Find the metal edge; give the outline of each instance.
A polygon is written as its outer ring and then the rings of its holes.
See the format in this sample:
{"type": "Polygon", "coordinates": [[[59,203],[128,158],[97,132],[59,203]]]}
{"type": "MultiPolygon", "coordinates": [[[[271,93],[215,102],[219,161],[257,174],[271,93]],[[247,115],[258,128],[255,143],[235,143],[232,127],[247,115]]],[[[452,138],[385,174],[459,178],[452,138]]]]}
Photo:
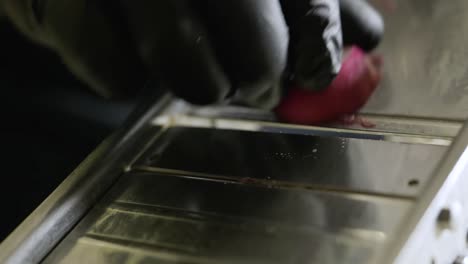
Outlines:
{"type": "MultiPolygon", "coordinates": [[[[350,124],[346,125],[339,122],[332,123],[323,125],[326,127],[333,128],[343,128],[355,130],[411,134],[416,135],[421,135],[437,137],[456,137],[465,120],[453,119],[444,119],[419,116],[390,115],[361,112],[358,116],[366,119],[376,126],[365,128],[357,124],[352,125],[350,124]]],[[[203,107],[196,109],[189,109],[189,106],[185,104],[187,109],[185,114],[211,118],[240,119],[254,121],[279,122],[272,113],[267,111],[237,106],[203,107]]],[[[184,105],[183,102],[179,102],[179,105],[184,105]]]]}
{"type": "Polygon", "coordinates": [[[428,222],[434,219],[440,209],[440,205],[444,205],[446,196],[456,187],[462,172],[468,168],[468,122],[466,122],[458,136],[448,150],[444,158],[439,164],[433,175],[430,183],[421,195],[408,218],[407,222],[401,227],[400,235],[388,252],[382,259],[386,260],[386,263],[408,263],[407,261],[420,253],[424,243],[429,243],[429,241],[421,241],[421,235],[428,222]]]}
{"type": "Polygon", "coordinates": [[[136,110],[132,113],[123,126],[107,139],[78,166],[41,205],[32,212],[0,245],[0,263],[38,263],[48,254],[106,192],[122,173],[135,154],[142,139],[143,128],[156,115],[162,112],[172,100],[172,95],[161,91],[157,91],[146,97],[136,110]]]}
{"type": "Polygon", "coordinates": [[[316,126],[309,126],[292,124],[278,123],[262,121],[255,121],[235,119],[217,118],[207,118],[181,114],[178,112],[175,114],[165,115],[161,115],[152,120],[152,124],[160,126],[168,124],[172,126],[200,128],[211,128],[255,132],[271,132],[288,134],[307,135],[331,135],[341,137],[360,139],[381,140],[397,143],[420,144],[443,146],[449,146],[452,142],[452,138],[448,137],[435,137],[431,136],[389,132],[351,129],[347,128],[336,128],[316,126]]]}

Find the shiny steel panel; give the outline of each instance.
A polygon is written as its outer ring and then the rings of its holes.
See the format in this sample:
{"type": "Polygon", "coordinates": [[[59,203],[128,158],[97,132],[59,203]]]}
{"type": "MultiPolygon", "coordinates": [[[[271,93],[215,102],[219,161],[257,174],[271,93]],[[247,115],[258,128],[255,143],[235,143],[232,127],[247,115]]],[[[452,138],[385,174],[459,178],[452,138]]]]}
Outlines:
{"type": "Polygon", "coordinates": [[[134,167],[141,170],[150,170],[154,168],[160,168],[209,174],[214,178],[241,180],[251,179],[261,181],[266,185],[291,184],[304,187],[311,186],[319,186],[323,188],[414,197],[421,191],[430,179],[431,173],[445,152],[446,147],[429,145],[396,143],[377,140],[369,140],[331,136],[317,132],[321,136],[313,135],[296,135],[292,134],[238,131],[217,129],[174,127],[167,130],[134,167]],[[390,158],[392,166],[388,165],[390,158]]]}
{"type": "MultiPolygon", "coordinates": [[[[463,125],[463,121],[458,121],[449,119],[423,118],[411,116],[394,116],[382,114],[360,114],[360,116],[372,122],[375,126],[364,128],[358,124],[352,125],[347,125],[337,122],[323,125],[324,127],[337,128],[344,128],[354,130],[367,131],[408,134],[420,136],[445,137],[455,137],[463,125]]],[[[249,120],[274,122],[276,119],[273,113],[261,110],[243,107],[225,106],[211,107],[206,107],[187,109],[178,113],[184,112],[187,115],[221,119],[222,118],[234,120],[249,120]]],[[[184,109],[184,104],[181,100],[173,104],[180,110],[184,109]]]]}
{"type": "Polygon", "coordinates": [[[402,264],[419,262],[442,263],[456,263],[461,259],[466,259],[468,253],[468,162],[468,121],[434,173],[433,178],[416,203],[407,220],[395,245],[390,247],[388,254],[383,258],[391,260],[393,263],[402,264]],[[448,212],[448,217],[440,218],[440,213],[444,211],[448,212]]]}
{"type": "Polygon", "coordinates": [[[253,186],[249,184],[229,184],[201,179],[192,179],[167,175],[129,173],[114,187],[106,206],[101,206],[89,215],[77,229],[70,235],[47,261],[61,261],[65,263],[83,262],[87,258],[108,260],[117,256],[124,258],[120,263],[129,263],[129,259],[174,261],[180,259],[196,263],[213,263],[217,261],[229,263],[302,263],[310,261],[318,263],[334,263],[355,260],[359,263],[371,263],[377,252],[393,239],[400,223],[408,212],[412,202],[408,200],[371,197],[359,195],[278,189],[265,186],[253,186]]]}
{"type": "Polygon", "coordinates": [[[164,115],[156,117],[152,122],[152,125],[161,126],[184,127],[207,128],[229,130],[234,130],[256,132],[272,132],[280,134],[314,135],[319,136],[355,138],[362,139],[381,140],[399,143],[422,144],[448,146],[451,144],[452,137],[447,135],[419,134],[414,134],[414,131],[408,131],[406,130],[397,132],[393,131],[383,131],[350,127],[336,126],[311,126],[260,121],[256,120],[246,120],[219,118],[211,118],[177,114],[171,115],[164,115]]]}

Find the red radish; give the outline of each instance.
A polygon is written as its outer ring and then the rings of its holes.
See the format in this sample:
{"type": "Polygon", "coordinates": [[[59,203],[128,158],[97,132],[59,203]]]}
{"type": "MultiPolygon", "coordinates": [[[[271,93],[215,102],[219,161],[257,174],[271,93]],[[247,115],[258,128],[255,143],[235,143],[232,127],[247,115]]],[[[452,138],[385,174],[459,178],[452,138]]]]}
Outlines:
{"type": "Polygon", "coordinates": [[[342,65],[340,72],[328,88],[321,91],[313,91],[302,89],[299,87],[292,87],[286,96],[275,110],[279,119],[284,121],[293,123],[314,125],[342,119],[345,115],[351,115],[363,107],[378,85],[381,78],[380,68],[381,62],[381,58],[375,55],[371,55],[367,56],[360,48],[353,46],[349,50],[342,65]]]}

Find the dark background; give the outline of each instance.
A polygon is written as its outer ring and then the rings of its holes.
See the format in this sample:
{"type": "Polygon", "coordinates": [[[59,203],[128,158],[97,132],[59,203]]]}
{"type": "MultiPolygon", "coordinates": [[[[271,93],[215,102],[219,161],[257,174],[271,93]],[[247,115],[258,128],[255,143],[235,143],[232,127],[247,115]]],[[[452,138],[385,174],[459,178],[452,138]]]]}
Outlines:
{"type": "Polygon", "coordinates": [[[0,90],[1,94],[0,113],[0,154],[0,206],[1,210],[0,225],[0,242],[56,188],[64,179],[99,143],[122,123],[133,107],[135,100],[131,99],[124,101],[109,101],[96,95],[71,75],[55,54],[28,41],[7,23],[0,22],[0,90]]]}

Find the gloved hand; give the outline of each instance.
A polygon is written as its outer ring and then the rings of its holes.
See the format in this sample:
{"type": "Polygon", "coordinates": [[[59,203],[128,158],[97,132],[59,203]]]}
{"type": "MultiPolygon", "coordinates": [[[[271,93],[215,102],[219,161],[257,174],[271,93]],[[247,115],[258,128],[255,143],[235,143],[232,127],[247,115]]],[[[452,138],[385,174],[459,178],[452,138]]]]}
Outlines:
{"type": "Polygon", "coordinates": [[[242,0],[230,1],[208,0],[193,1],[183,0],[98,0],[94,1],[78,0],[0,0],[0,7],[17,27],[32,39],[55,50],[73,73],[105,97],[135,92],[149,77],[159,80],[176,95],[192,103],[201,104],[219,103],[227,100],[231,100],[258,107],[271,108],[277,104],[281,95],[281,80],[287,67],[288,77],[305,87],[323,88],[329,85],[340,69],[343,43],[355,44],[365,49],[372,49],[378,43],[383,31],[383,24],[379,15],[363,0],[242,0]]]}

